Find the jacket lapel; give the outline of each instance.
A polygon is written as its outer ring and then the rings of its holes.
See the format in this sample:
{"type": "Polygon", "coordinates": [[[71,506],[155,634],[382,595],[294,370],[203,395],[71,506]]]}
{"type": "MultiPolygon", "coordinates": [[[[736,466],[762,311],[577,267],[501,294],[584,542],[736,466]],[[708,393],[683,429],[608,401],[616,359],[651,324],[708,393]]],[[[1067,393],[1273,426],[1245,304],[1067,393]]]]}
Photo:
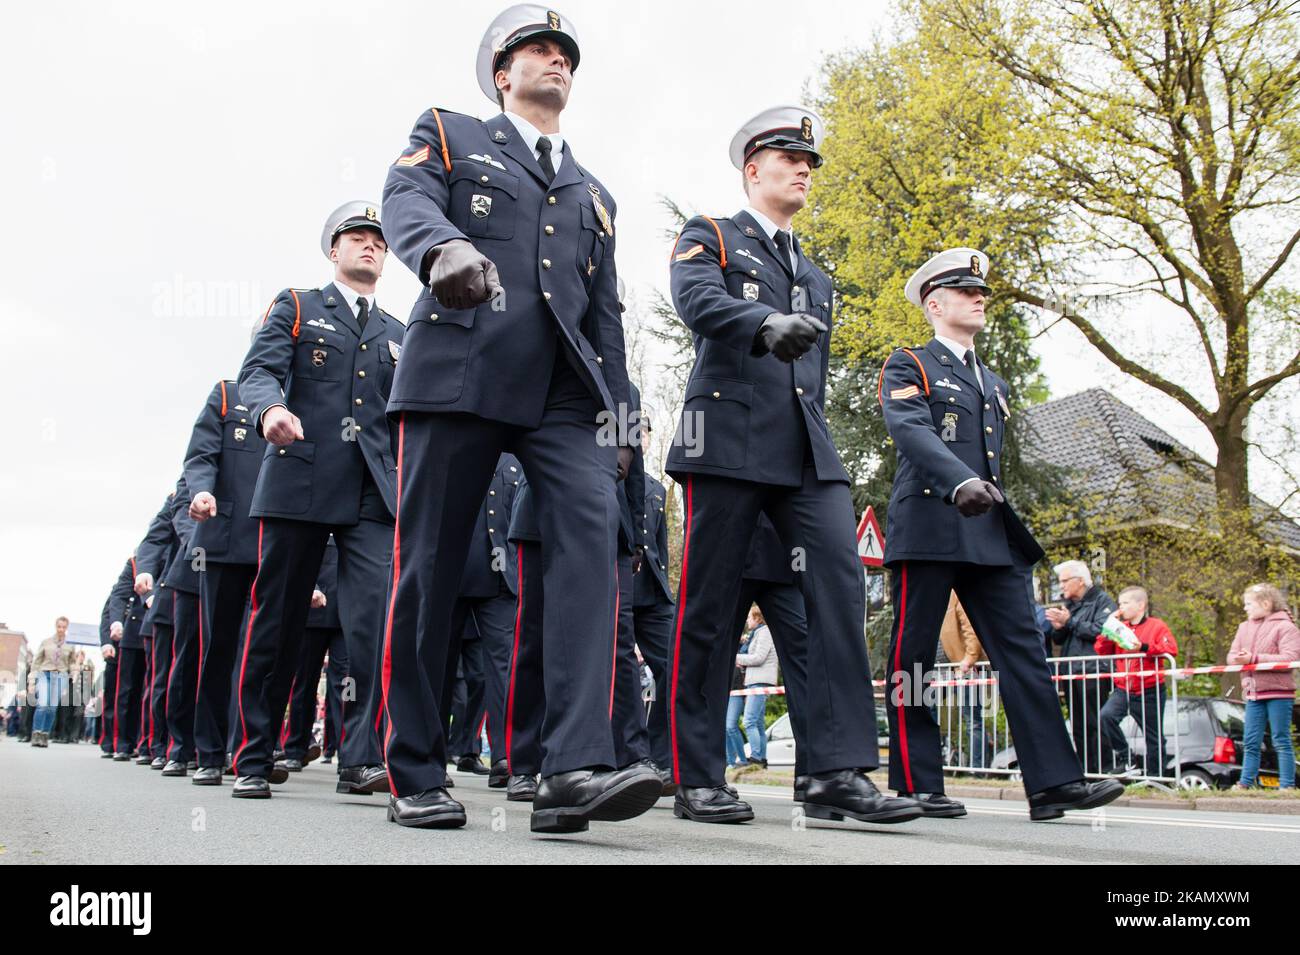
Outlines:
{"type": "Polygon", "coordinates": [[[354,336],[360,337],[361,331],[356,319],[355,314],[349,306],[346,299],[333,283],[329,283],[321,290],[322,298],[334,324],[341,324],[347,327],[354,336]]]}
{"type": "Polygon", "coordinates": [[[733,221],[739,226],[743,234],[759,243],[776,266],[787,278],[790,276],[788,260],[782,265],[782,256],[773,239],[769,237],[763,227],[747,212],[742,211],[733,217],[733,221]],[[752,236],[748,230],[752,230],[752,236]]]}
{"type": "Polygon", "coordinates": [[[548,185],[545,177],[532,151],[523,141],[514,125],[505,114],[501,113],[485,124],[492,132],[492,138],[506,154],[538,180],[544,187],[548,185]],[[504,134],[505,140],[499,140],[498,133],[504,134]]]}
{"type": "Polygon", "coordinates": [[[931,339],[925,347],[932,357],[944,365],[945,369],[951,369],[953,375],[961,380],[975,392],[976,396],[980,394],[978,383],[973,372],[943,344],[936,339],[931,339]]]}

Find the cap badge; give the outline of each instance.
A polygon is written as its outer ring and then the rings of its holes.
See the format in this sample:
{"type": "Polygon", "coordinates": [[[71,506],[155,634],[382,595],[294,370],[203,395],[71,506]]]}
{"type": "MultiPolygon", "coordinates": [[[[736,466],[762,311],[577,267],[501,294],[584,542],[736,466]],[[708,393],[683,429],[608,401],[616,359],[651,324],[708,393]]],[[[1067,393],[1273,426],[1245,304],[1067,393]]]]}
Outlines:
{"type": "Polygon", "coordinates": [[[801,138],[804,142],[812,144],[813,140],[813,135],[812,122],[810,117],[805,116],[802,120],[800,132],[801,138]]]}
{"type": "Polygon", "coordinates": [[[365,211],[365,216],[368,221],[378,221],[378,212],[372,207],[367,207],[365,211]]]}
{"type": "Polygon", "coordinates": [[[556,31],[561,30],[561,23],[560,16],[555,11],[547,11],[547,21],[549,29],[556,31]]]}
{"type": "Polygon", "coordinates": [[[982,272],[980,263],[980,259],[978,255],[972,255],[970,261],[970,269],[974,277],[982,277],[982,272]]]}

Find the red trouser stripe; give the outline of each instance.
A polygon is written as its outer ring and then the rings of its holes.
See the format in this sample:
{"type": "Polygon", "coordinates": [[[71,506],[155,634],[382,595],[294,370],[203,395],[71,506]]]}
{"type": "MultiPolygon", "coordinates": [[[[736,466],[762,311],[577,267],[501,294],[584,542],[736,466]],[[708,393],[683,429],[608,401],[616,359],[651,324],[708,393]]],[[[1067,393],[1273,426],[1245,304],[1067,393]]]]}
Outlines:
{"type": "MultiPolygon", "coordinates": [[[[382,671],[381,675],[383,711],[388,721],[384,741],[385,762],[392,735],[393,722],[389,708],[389,699],[391,679],[391,642],[394,610],[401,568],[400,519],[403,484],[404,434],[405,416],[403,412],[399,418],[397,466],[397,515],[394,528],[393,562],[393,573],[388,612],[385,626],[382,671]]],[[[390,770],[389,783],[392,795],[398,795],[390,770]]],[[[418,680],[412,679],[411,684],[418,686],[418,680]]]]}
{"type": "Polygon", "coordinates": [[[121,720],[119,703],[120,697],[120,687],[122,675],[122,651],[119,645],[115,650],[115,656],[118,662],[115,672],[114,699],[113,706],[114,718],[113,753],[119,752],[119,731],[121,720]]]}
{"type": "Polygon", "coordinates": [[[688,564],[693,519],[693,475],[689,475],[687,485],[686,512],[681,569],[679,580],[678,606],[675,633],[672,676],[669,706],[670,735],[671,739],[674,781],[680,783],[680,773],[677,726],[677,701],[680,661],[681,635],[687,596],[688,564]]]}
{"type": "Polygon", "coordinates": [[[516,678],[524,599],[523,547],[521,543],[517,548],[517,603],[507,703],[505,737],[507,768],[508,774],[513,774],[512,755],[512,741],[514,722],[514,709],[516,678]]]}
{"type": "MultiPolygon", "coordinates": [[[[168,669],[168,675],[164,693],[164,715],[167,716],[170,705],[169,701],[170,685],[173,677],[176,664],[176,615],[177,591],[173,590],[172,599],[173,635],[171,645],[171,662],[168,669]]],[[[173,745],[173,738],[170,732],[170,721],[168,721],[168,731],[167,751],[169,755],[173,745]]]]}
{"type": "Polygon", "coordinates": [[[615,591],[613,650],[611,673],[611,683],[609,707],[609,715],[612,721],[614,706],[617,672],[618,636],[620,601],[618,567],[616,562],[614,567],[615,591]]]}
{"type": "MultiPolygon", "coordinates": [[[[902,562],[901,570],[900,598],[893,671],[895,675],[901,671],[901,647],[903,639],[907,601],[907,562],[902,562]]],[[[896,704],[900,755],[908,793],[914,791],[909,759],[906,724],[906,709],[904,705],[896,704]]],[[[896,691],[897,683],[889,691],[891,698],[896,691]]]]}
{"type": "Polygon", "coordinates": [[[246,632],[244,652],[241,659],[237,701],[242,738],[233,760],[235,773],[239,775],[238,760],[248,742],[248,736],[242,701],[242,691],[253,627],[258,610],[257,587],[262,567],[263,527],[264,522],[259,518],[258,555],[258,569],[251,588],[249,618],[246,632]]]}

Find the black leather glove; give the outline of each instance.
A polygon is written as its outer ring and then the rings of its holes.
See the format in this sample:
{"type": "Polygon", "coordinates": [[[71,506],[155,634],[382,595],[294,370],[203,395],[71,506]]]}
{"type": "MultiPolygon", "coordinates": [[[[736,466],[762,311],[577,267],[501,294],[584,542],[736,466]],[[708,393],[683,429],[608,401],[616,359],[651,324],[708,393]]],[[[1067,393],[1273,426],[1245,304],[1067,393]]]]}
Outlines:
{"type": "Polygon", "coordinates": [[[456,239],[436,246],[430,270],[430,288],[442,304],[451,309],[467,309],[489,301],[501,286],[495,263],[482,255],[468,240],[456,239]]]}
{"type": "Polygon", "coordinates": [[[618,480],[626,480],[633,460],[633,449],[630,447],[618,447],[618,480]]]}
{"type": "Polygon", "coordinates": [[[765,320],[758,333],[758,338],[764,348],[780,360],[789,363],[806,353],[816,342],[818,335],[827,330],[825,325],[817,319],[805,314],[788,315],[774,313],[765,320]]]}
{"type": "Polygon", "coordinates": [[[955,494],[954,503],[961,514],[966,517],[978,516],[987,512],[995,505],[1004,501],[1003,496],[997,487],[989,482],[980,480],[967,482],[955,494]]]}

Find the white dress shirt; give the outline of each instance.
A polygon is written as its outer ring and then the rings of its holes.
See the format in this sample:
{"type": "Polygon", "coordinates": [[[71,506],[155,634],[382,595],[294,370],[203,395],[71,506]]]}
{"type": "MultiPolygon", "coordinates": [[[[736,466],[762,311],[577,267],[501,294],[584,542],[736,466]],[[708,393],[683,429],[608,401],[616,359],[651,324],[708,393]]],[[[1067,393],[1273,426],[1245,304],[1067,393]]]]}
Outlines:
{"type": "Polygon", "coordinates": [[[530,148],[535,158],[541,158],[536,146],[541,136],[546,135],[552,144],[551,161],[554,170],[557,174],[563,161],[564,139],[559,133],[544,134],[526,119],[510,111],[505,111],[506,117],[512,122],[525,144],[530,148]]]}
{"type": "Polygon", "coordinates": [[[336,277],[332,282],[342,295],[350,308],[354,317],[358,317],[359,313],[358,300],[364,297],[366,301],[369,315],[375,314],[376,306],[374,293],[363,295],[347,286],[336,277]]]}

